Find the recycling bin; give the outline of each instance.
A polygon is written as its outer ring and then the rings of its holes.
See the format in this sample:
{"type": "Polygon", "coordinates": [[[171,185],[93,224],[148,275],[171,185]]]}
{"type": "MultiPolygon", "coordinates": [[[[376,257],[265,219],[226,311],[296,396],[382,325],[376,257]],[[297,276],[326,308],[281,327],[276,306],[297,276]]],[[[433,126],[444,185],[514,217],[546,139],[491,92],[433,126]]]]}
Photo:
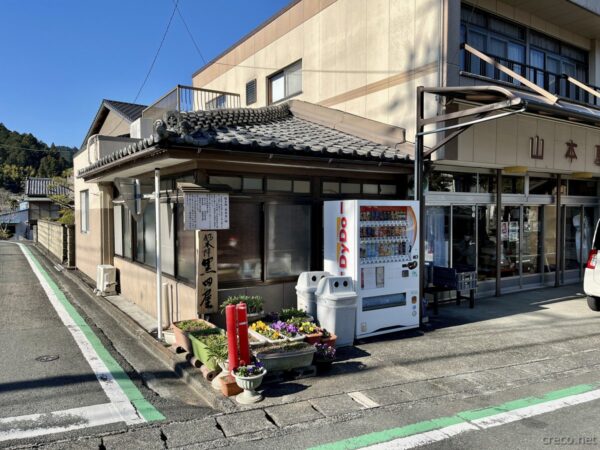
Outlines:
{"type": "Polygon", "coordinates": [[[323,271],[313,271],[311,272],[305,272],[301,273],[298,279],[296,287],[297,299],[297,308],[306,312],[315,319],[317,317],[316,290],[321,279],[331,275],[327,272],[323,271]]]}
{"type": "Polygon", "coordinates": [[[354,289],[352,278],[348,277],[328,276],[320,280],[315,294],[317,301],[317,317],[321,326],[331,332],[337,335],[336,345],[339,347],[352,345],[355,337],[356,323],[357,295],[354,289]]]}

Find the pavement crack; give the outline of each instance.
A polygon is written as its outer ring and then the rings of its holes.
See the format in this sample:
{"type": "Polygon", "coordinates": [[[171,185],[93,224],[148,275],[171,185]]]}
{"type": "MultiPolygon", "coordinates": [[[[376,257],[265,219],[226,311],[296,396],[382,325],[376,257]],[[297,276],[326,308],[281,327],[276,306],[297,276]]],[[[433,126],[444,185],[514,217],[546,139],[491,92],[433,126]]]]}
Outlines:
{"type": "Polygon", "coordinates": [[[227,437],[221,425],[218,421],[215,420],[215,427],[219,430],[220,430],[223,435],[223,437],[227,437]]]}
{"type": "Polygon", "coordinates": [[[278,424],[275,421],[269,413],[265,410],[263,410],[264,413],[267,420],[272,423],[275,427],[279,428],[278,424]]]}
{"type": "Polygon", "coordinates": [[[100,438],[99,450],[107,450],[105,446],[102,438],[100,438]]]}
{"type": "Polygon", "coordinates": [[[161,427],[160,432],[160,438],[163,442],[164,448],[166,449],[170,448],[168,446],[168,439],[161,427]]]}

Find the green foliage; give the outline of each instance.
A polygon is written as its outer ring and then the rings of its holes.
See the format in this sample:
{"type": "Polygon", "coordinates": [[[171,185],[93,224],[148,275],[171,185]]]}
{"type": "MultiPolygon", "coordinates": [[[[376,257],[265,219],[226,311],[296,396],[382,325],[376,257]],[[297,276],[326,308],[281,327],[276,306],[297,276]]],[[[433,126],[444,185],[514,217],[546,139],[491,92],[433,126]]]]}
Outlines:
{"type": "Polygon", "coordinates": [[[215,334],[220,333],[220,329],[212,326],[208,323],[204,321],[195,319],[193,320],[188,320],[177,322],[175,325],[180,329],[185,332],[191,333],[197,336],[209,334],[215,334]]]}
{"type": "Polygon", "coordinates": [[[253,314],[262,312],[264,302],[261,296],[254,296],[240,295],[238,296],[230,296],[222,303],[220,305],[221,312],[225,311],[226,306],[231,305],[236,305],[240,303],[245,303],[247,306],[247,311],[249,314],[253,314]]]}
{"type": "Polygon", "coordinates": [[[306,312],[302,310],[295,308],[289,308],[287,309],[283,309],[281,313],[279,315],[279,320],[283,321],[287,321],[293,318],[297,318],[304,319],[301,321],[305,321],[308,316],[306,312]]]}
{"type": "Polygon", "coordinates": [[[29,133],[19,133],[8,129],[0,122],[0,186],[14,193],[22,192],[25,179],[29,177],[50,177],[59,176],[66,169],[72,166],[72,155],[77,149],[52,144],[49,146],[29,133]]]}
{"type": "Polygon", "coordinates": [[[8,240],[12,236],[10,232],[8,230],[1,228],[0,229],[0,240],[8,240]]]}
{"type": "Polygon", "coordinates": [[[219,363],[228,360],[228,345],[227,340],[225,334],[220,334],[209,337],[211,338],[202,340],[206,345],[209,358],[214,359],[215,362],[219,363]]]}

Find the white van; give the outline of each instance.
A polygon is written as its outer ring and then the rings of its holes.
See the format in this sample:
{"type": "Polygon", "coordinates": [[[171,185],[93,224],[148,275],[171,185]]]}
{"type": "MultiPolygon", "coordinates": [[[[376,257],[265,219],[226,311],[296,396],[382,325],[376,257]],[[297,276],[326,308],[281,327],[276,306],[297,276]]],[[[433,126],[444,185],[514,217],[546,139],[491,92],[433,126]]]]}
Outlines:
{"type": "Polygon", "coordinates": [[[588,307],[595,311],[600,311],[600,238],[599,233],[600,219],[596,225],[591,249],[589,253],[584,275],[584,291],[587,296],[588,307]]]}

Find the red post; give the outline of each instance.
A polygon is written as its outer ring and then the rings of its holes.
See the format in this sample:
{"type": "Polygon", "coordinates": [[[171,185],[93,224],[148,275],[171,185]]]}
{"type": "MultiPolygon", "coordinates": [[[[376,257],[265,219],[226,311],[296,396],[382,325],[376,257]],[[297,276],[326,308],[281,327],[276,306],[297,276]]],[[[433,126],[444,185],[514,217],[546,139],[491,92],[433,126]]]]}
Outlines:
{"type": "Polygon", "coordinates": [[[228,347],[229,369],[232,370],[239,366],[239,362],[237,342],[237,318],[236,309],[235,305],[228,305],[226,308],[226,326],[228,342],[228,347]]]}
{"type": "Polygon", "coordinates": [[[247,308],[246,303],[239,303],[237,306],[238,332],[239,342],[240,357],[240,361],[243,361],[243,364],[250,364],[250,351],[248,333],[247,308]]]}

